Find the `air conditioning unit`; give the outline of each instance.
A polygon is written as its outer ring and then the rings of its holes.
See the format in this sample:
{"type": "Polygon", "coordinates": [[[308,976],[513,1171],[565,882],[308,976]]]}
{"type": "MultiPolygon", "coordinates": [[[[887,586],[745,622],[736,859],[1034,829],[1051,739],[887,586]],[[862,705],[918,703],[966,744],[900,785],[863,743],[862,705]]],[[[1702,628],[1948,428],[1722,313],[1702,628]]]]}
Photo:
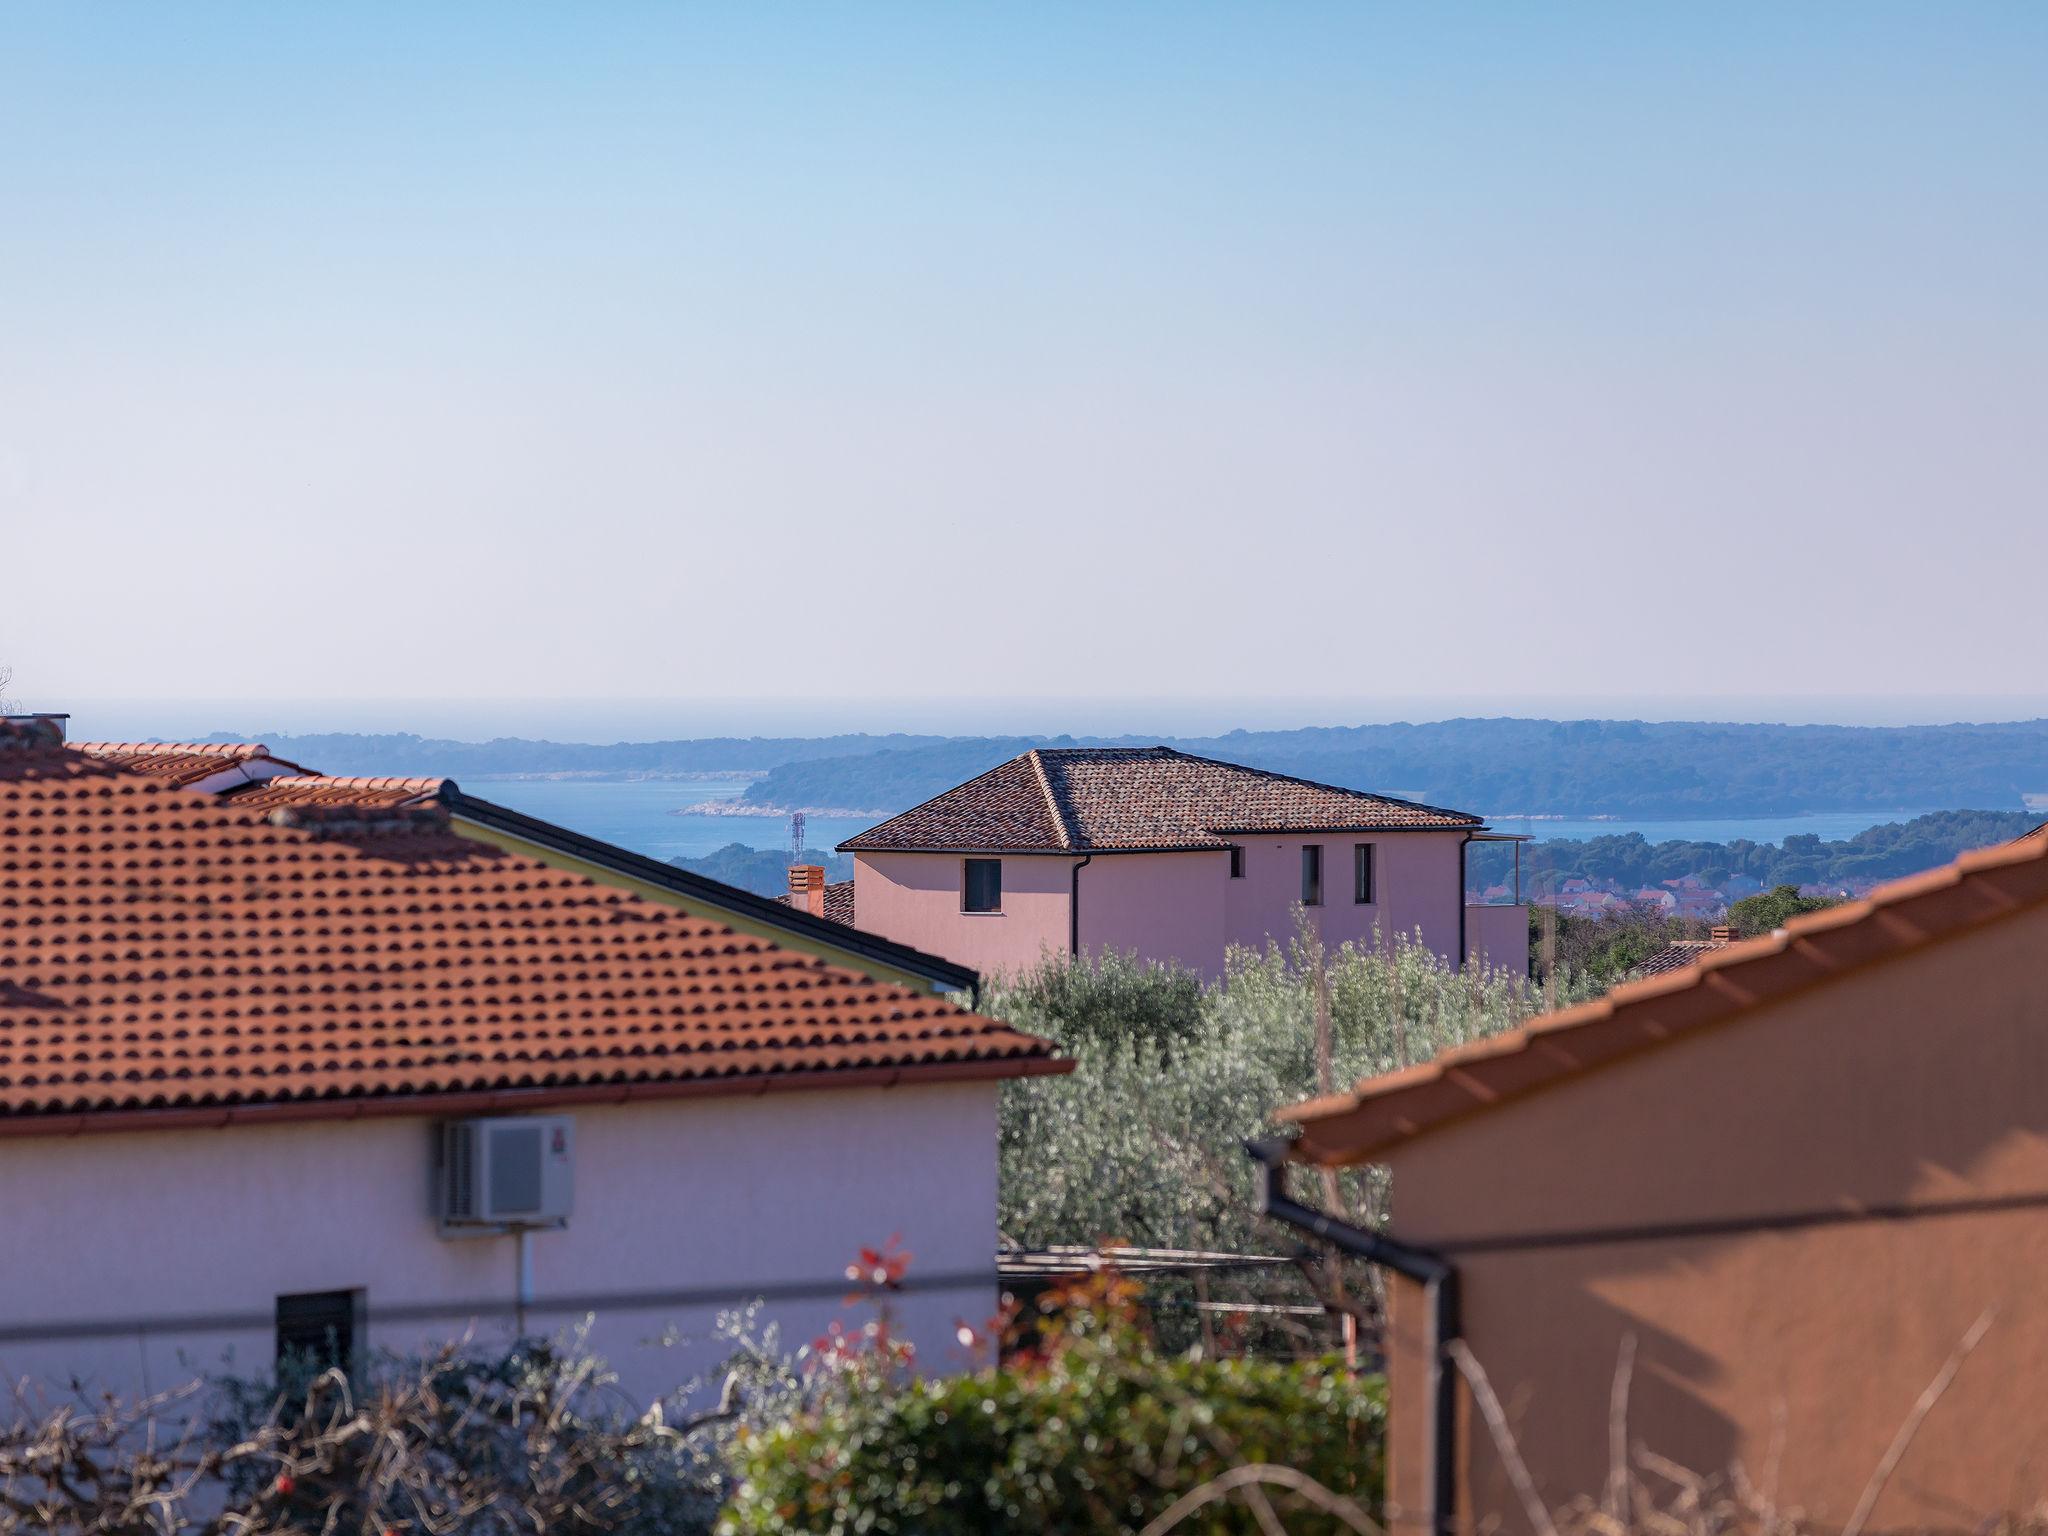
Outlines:
{"type": "Polygon", "coordinates": [[[442,1227],[474,1234],[478,1229],[562,1225],[570,1216],[573,1198],[573,1121],[568,1117],[509,1117],[450,1122],[443,1126],[439,1175],[442,1227]]]}

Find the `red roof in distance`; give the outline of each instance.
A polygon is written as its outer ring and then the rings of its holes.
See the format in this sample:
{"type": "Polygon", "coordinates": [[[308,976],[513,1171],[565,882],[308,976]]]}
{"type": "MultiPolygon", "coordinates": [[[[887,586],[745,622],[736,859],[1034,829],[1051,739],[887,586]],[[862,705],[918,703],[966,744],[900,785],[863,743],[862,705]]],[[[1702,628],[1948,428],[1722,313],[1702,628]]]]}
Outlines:
{"type": "Polygon", "coordinates": [[[1222,849],[1230,845],[1233,834],[1480,829],[1481,817],[1210,759],[1162,747],[1034,749],[838,845],[842,851],[1082,852],[1222,849]]]}

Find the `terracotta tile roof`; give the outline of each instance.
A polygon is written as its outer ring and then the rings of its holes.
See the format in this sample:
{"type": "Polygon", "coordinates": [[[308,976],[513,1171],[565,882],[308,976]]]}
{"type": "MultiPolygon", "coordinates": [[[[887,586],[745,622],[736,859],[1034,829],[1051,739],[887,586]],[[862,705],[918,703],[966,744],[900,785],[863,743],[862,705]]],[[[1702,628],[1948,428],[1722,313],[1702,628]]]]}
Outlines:
{"type": "Polygon", "coordinates": [[[464,1112],[481,1107],[1061,1071],[1049,1045],[924,993],[881,983],[669,907],[457,835],[424,806],[403,834],[324,837],[112,765],[0,721],[0,924],[9,936],[0,983],[0,1131],[74,1130],[331,1114],[464,1112]]]}
{"type": "Polygon", "coordinates": [[[296,765],[274,757],[263,743],[71,742],[72,749],[109,764],[185,787],[203,782],[237,766],[257,762],[281,772],[304,772],[296,765]]]}
{"type": "Polygon", "coordinates": [[[1653,954],[1629,971],[1630,979],[1639,979],[1680,969],[1693,963],[1705,954],[1727,946],[1730,940],[1678,940],[1653,954]]]}
{"type": "Polygon", "coordinates": [[[453,782],[444,778],[353,777],[306,774],[278,777],[227,792],[223,800],[241,810],[270,810],[287,807],[338,806],[383,808],[422,804],[438,800],[453,782]]]}
{"type": "Polygon", "coordinates": [[[1950,865],[1881,886],[1862,899],[1793,918],[1770,935],[1713,946],[1679,969],[1620,985],[1599,999],[1540,1018],[1514,1030],[1444,1052],[1429,1062],[1360,1082],[1353,1090],[1292,1106],[1277,1117],[1302,1127],[1294,1156],[1311,1162],[1345,1164],[1366,1161],[1396,1144],[1451,1121],[1697,1030],[1721,1023],[1806,987],[1824,984],[1849,970],[1902,955],[2048,902],[2048,836],[2033,834],[2014,842],[1966,853],[1950,865]]]}
{"type": "Polygon", "coordinates": [[[844,851],[1008,851],[1063,852],[1207,849],[1226,847],[1233,833],[1458,829],[1481,827],[1479,817],[1195,756],[1163,747],[1035,749],[838,845],[844,851]]]}
{"type": "MultiPolygon", "coordinates": [[[[824,898],[824,918],[850,927],[855,926],[855,883],[851,880],[826,884],[823,888],[824,898]]],[[[786,893],[775,898],[781,904],[808,910],[794,895],[786,893]]]]}

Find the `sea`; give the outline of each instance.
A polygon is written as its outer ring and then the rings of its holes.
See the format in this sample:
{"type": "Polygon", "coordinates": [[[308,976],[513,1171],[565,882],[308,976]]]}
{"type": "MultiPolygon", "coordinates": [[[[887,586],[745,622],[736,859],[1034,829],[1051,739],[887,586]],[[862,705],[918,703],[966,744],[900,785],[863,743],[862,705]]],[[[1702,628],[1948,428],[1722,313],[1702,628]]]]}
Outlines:
{"type": "MultiPolygon", "coordinates": [[[[691,806],[723,801],[736,803],[751,781],[746,779],[630,780],[467,777],[463,788],[474,796],[660,860],[702,857],[734,842],[758,849],[787,849],[791,843],[789,817],[680,812],[691,806]]],[[[809,816],[804,841],[812,849],[826,849],[885,818],[809,816]]]]}
{"type": "MultiPolygon", "coordinates": [[[[747,779],[629,779],[465,778],[465,789],[478,797],[661,860],[701,857],[735,842],[757,849],[786,849],[791,842],[788,817],[678,812],[692,806],[723,801],[736,803],[747,787],[747,779]]],[[[1893,812],[1820,812],[1770,817],[1684,819],[1493,817],[1488,822],[1497,831],[1527,834],[1539,840],[1580,839],[1640,832],[1648,841],[1781,842],[1789,834],[1812,833],[1827,841],[1846,839],[1871,826],[1924,814],[1923,809],[1893,812]]],[[[813,849],[828,849],[883,818],[808,817],[805,841],[813,849]]]]}

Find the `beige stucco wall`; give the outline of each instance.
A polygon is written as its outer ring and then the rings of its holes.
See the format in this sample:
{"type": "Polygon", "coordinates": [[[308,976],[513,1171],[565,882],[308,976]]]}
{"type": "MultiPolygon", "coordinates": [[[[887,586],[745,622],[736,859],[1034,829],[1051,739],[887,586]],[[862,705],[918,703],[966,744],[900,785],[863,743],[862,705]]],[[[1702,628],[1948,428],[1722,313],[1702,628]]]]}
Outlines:
{"type": "MultiPolygon", "coordinates": [[[[1466,1339],[1490,1374],[1547,1500],[1597,1492],[1607,1469],[1608,1399],[1623,1336],[1639,1345],[1628,1432],[1652,1450],[1705,1473],[1739,1464],[1761,1479],[1780,1423],[1778,1499],[1824,1524],[1841,1524],[1914,1402],[1975,1318],[1993,1309],[1993,1330],[1918,1435],[1876,1514],[1875,1529],[1926,1522],[1953,1526],[2048,1496],[2048,1419],[2038,1385],[2048,1357],[2048,1207],[2027,1200],[2048,1197],[2048,994],[2041,982],[2048,912],[2034,911],[1923,952],[1848,972],[1842,979],[1430,1133],[1393,1155],[1393,1230],[1408,1241],[1451,1249],[1463,1276],[1466,1339]],[[1476,1239],[1990,1202],[2011,1207],[1765,1231],[1458,1254],[1476,1239]]],[[[1395,1286],[1393,1496],[1411,1518],[1422,1508],[1426,1429],[1421,1293],[1395,1286]]],[[[1483,1426],[1471,1421],[1465,1515],[1527,1528],[1483,1426]]]]}
{"type": "MultiPolygon", "coordinates": [[[[0,1329],[49,1328],[57,1338],[0,1341],[0,1377],[60,1380],[77,1375],[97,1390],[160,1390],[221,1366],[266,1369],[275,1350],[271,1313],[278,1294],[364,1287],[371,1347],[405,1347],[474,1330],[485,1340],[509,1337],[516,1245],[507,1236],[447,1242],[437,1235],[430,1180],[433,1121],[369,1119],[253,1128],[0,1140],[0,1329]],[[192,1328],[161,1320],[204,1316],[244,1320],[241,1326],[192,1328]],[[379,1320],[391,1308],[439,1306],[444,1317],[379,1320]]],[[[929,1363],[942,1369],[951,1357],[955,1319],[983,1320],[995,1306],[996,1176],[995,1084],[968,1084],[682,1100],[576,1111],[576,1211],[566,1231],[534,1234],[535,1332],[556,1332],[595,1311],[592,1346],[612,1360],[632,1396],[645,1402],[714,1363],[712,1346],[664,1347],[666,1327],[703,1341],[718,1310],[765,1291],[790,1347],[806,1343],[843,1312],[844,1269],[859,1247],[901,1233],[916,1279],[953,1278],[945,1289],[903,1295],[898,1314],[929,1363]],[[623,1308],[577,1299],[676,1290],[717,1292],[722,1299],[623,1308]]]]}

